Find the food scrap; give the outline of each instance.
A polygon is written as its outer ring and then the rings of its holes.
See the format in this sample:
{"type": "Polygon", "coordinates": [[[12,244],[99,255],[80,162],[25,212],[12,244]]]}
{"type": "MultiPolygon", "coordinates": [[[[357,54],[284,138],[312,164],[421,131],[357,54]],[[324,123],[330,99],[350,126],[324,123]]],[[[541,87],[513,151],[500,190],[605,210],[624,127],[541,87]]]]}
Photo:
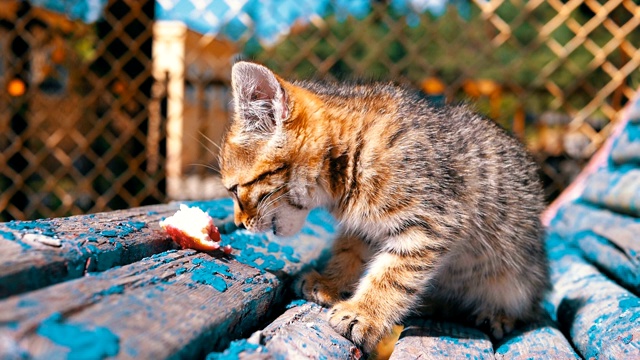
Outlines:
{"type": "MultiPolygon", "coordinates": [[[[173,215],[161,221],[160,225],[174,241],[184,249],[188,248],[206,251],[217,250],[221,248],[220,242],[221,238],[218,228],[214,224],[213,219],[207,213],[196,207],[190,207],[181,203],[179,210],[173,215]]],[[[226,254],[230,254],[232,251],[231,245],[224,245],[221,250],[226,254]]]]}

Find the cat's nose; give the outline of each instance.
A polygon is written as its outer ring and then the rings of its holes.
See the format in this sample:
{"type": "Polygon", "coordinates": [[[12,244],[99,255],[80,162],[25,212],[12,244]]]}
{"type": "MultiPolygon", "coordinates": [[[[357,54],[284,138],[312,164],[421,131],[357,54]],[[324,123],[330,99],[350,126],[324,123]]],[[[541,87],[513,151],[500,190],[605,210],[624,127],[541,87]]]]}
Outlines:
{"type": "Polygon", "coordinates": [[[238,227],[242,226],[246,228],[247,218],[247,216],[243,213],[238,212],[234,214],[234,222],[237,227],[238,227]]]}
{"type": "Polygon", "coordinates": [[[234,219],[234,222],[237,228],[240,229],[246,229],[246,225],[247,219],[240,216],[236,216],[234,219]]]}

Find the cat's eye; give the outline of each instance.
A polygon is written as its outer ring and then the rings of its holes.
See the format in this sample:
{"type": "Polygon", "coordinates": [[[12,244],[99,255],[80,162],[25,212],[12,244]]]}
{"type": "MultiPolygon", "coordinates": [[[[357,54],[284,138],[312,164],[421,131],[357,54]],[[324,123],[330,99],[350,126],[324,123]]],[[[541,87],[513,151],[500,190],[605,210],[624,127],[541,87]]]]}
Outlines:
{"type": "Polygon", "coordinates": [[[233,196],[237,198],[237,185],[235,185],[231,187],[227,190],[233,195],[233,196]]]}
{"type": "Polygon", "coordinates": [[[227,190],[230,192],[237,203],[241,211],[244,211],[242,204],[239,199],[237,191],[238,185],[234,185],[227,190]]]}

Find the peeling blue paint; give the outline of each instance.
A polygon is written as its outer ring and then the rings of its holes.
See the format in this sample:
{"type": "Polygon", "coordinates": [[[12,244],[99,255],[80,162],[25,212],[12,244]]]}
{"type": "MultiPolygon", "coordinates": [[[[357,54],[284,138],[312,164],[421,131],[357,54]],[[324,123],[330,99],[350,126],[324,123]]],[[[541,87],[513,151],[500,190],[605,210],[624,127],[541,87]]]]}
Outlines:
{"type": "Polygon", "coordinates": [[[119,351],[119,338],[108,329],[104,327],[98,327],[90,328],[87,325],[65,322],[61,313],[54,313],[39,325],[37,331],[39,335],[47,338],[58,345],[69,348],[68,359],[101,359],[112,356],[116,356],[119,351]]]}
{"type": "MultiPolygon", "coordinates": [[[[271,254],[266,254],[250,246],[255,238],[256,237],[252,234],[248,238],[241,235],[236,234],[230,242],[233,244],[234,248],[239,249],[238,254],[234,255],[235,260],[258,269],[262,272],[267,271],[275,271],[282,270],[286,264],[284,261],[271,254]]],[[[265,240],[266,242],[266,235],[263,235],[265,240]]]]}
{"type": "Polygon", "coordinates": [[[40,305],[40,302],[36,300],[27,298],[23,299],[22,299],[18,302],[17,306],[21,308],[28,307],[34,307],[40,305]]]}
{"type": "Polygon", "coordinates": [[[307,220],[313,224],[322,228],[326,233],[332,233],[336,231],[336,224],[335,220],[326,210],[322,209],[315,209],[310,212],[307,220]]]}
{"type": "Polygon", "coordinates": [[[112,238],[118,237],[119,238],[123,238],[135,232],[139,231],[146,226],[146,223],[139,221],[126,221],[115,225],[115,229],[109,229],[101,230],[98,234],[105,237],[112,238]]]}
{"type": "Polygon", "coordinates": [[[235,360],[239,358],[240,354],[246,355],[249,354],[253,354],[259,352],[262,348],[261,346],[256,344],[250,343],[245,339],[235,341],[231,342],[228,348],[221,353],[211,353],[207,355],[206,360],[235,360]]]}
{"type": "Polygon", "coordinates": [[[114,285],[107,289],[101,291],[95,294],[95,296],[105,296],[124,293],[125,288],[124,285],[114,285]]]}
{"type": "Polygon", "coordinates": [[[290,246],[282,246],[281,249],[282,254],[283,254],[288,261],[295,263],[299,263],[300,259],[294,255],[294,248],[290,246]]]}
{"type": "MultiPolygon", "coordinates": [[[[622,311],[627,310],[628,310],[632,308],[639,308],[640,306],[640,298],[634,297],[628,297],[630,298],[626,298],[619,301],[619,305],[622,311]]],[[[640,310],[640,309],[636,309],[639,310],[640,310]]]]}
{"type": "Polygon", "coordinates": [[[297,299],[299,300],[294,300],[289,303],[286,307],[288,309],[290,309],[294,307],[301,306],[307,303],[307,301],[303,299],[297,299]]]}
{"type": "Polygon", "coordinates": [[[268,242],[267,251],[270,252],[279,252],[280,250],[280,246],[279,244],[274,242],[270,242],[269,244],[268,242]]]}
{"type": "Polygon", "coordinates": [[[212,217],[218,219],[224,219],[233,213],[233,200],[230,198],[224,198],[214,201],[201,201],[185,202],[186,205],[199,208],[203,211],[207,213],[212,217]]]}
{"type": "Polygon", "coordinates": [[[114,237],[118,236],[118,232],[115,230],[102,230],[104,231],[100,231],[99,234],[106,237],[114,237]]]}
{"type": "Polygon", "coordinates": [[[141,221],[129,221],[125,224],[129,226],[130,226],[139,231],[139,230],[143,229],[146,225],[146,223],[141,221]]]}
{"type": "Polygon", "coordinates": [[[25,221],[17,221],[13,220],[5,224],[6,226],[14,230],[26,232],[24,231],[29,230],[36,230],[36,232],[44,235],[52,237],[56,235],[52,224],[43,220],[25,221]]]}
{"type": "Polygon", "coordinates": [[[214,261],[209,261],[198,258],[191,260],[195,267],[190,270],[191,274],[191,278],[194,282],[209,285],[221,292],[225,292],[228,287],[228,285],[223,277],[217,275],[223,275],[232,279],[234,278],[233,274],[229,271],[229,267],[214,261]]]}
{"type": "Polygon", "coordinates": [[[16,240],[15,236],[12,232],[8,231],[0,230],[0,236],[8,240],[14,241],[15,240],[16,240]]]}

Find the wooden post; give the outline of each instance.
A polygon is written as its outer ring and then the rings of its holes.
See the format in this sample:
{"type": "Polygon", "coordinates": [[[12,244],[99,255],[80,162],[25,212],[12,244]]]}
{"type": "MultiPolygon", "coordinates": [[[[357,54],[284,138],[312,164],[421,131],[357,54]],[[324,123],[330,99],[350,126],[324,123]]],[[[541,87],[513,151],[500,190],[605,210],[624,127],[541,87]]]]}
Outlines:
{"type": "Polygon", "coordinates": [[[182,169],[183,128],[184,122],[184,87],[185,65],[185,43],[187,28],[185,24],[175,21],[157,21],[154,25],[153,60],[152,73],[156,81],[166,81],[167,87],[167,160],[166,168],[167,184],[167,196],[172,199],[178,198],[180,194],[182,169]]]}

